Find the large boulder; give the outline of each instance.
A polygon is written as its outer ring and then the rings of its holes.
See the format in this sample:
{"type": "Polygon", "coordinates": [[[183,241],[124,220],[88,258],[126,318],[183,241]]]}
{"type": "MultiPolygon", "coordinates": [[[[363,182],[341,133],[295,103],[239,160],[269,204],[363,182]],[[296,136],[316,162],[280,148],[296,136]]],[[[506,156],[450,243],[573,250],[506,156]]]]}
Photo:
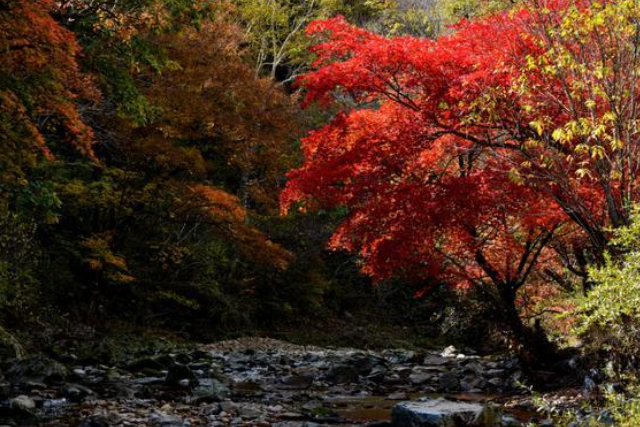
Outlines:
{"type": "Polygon", "coordinates": [[[425,400],[427,401],[406,402],[400,403],[394,406],[392,412],[392,427],[465,427],[469,426],[478,427],[493,427],[499,424],[499,417],[496,415],[491,407],[478,403],[450,401],[445,399],[425,400]]]}

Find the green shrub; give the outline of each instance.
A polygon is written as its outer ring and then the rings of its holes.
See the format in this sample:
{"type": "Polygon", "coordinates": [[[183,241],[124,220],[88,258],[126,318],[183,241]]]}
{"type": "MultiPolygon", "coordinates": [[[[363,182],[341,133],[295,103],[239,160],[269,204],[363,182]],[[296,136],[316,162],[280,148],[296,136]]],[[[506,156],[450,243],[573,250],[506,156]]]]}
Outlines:
{"type": "Polygon", "coordinates": [[[589,269],[590,279],[594,285],[587,295],[578,300],[577,311],[579,319],[579,331],[589,346],[597,352],[601,358],[608,362],[614,373],[631,372],[637,371],[640,366],[637,356],[640,346],[640,208],[635,208],[629,225],[612,231],[611,252],[606,254],[604,266],[589,269]]]}

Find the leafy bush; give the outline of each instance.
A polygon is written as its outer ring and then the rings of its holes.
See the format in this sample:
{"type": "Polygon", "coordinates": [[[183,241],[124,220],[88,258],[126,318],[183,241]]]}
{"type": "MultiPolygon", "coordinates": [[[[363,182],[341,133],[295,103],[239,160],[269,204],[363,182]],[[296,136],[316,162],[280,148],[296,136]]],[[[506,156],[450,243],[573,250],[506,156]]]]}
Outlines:
{"type": "Polygon", "coordinates": [[[611,251],[605,255],[605,264],[600,267],[592,267],[589,272],[590,278],[594,284],[591,291],[580,300],[577,308],[580,322],[580,331],[585,339],[600,356],[610,362],[614,372],[618,373],[630,369],[637,370],[640,366],[637,356],[640,345],[640,208],[635,207],[629,225],[612,231],[611,251]]]}

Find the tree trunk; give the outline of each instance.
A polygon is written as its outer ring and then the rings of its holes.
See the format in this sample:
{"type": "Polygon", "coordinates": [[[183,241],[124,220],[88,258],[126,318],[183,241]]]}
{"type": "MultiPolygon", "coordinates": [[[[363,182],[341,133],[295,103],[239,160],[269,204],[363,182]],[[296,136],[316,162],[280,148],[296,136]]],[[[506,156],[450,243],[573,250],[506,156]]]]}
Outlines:
{"type": "Polygon", "coordinates": [[[558,352],[554,344],[550,342],[538,320],[533,327],[531,327],[523,323],[515,303],[515,291],[502,292],[502,301],[503,315],[501,320],[514,347],[522,363],[525,370],[530,370],[543,369],[550,366],[553,362],[557,361],[558,352]]]}

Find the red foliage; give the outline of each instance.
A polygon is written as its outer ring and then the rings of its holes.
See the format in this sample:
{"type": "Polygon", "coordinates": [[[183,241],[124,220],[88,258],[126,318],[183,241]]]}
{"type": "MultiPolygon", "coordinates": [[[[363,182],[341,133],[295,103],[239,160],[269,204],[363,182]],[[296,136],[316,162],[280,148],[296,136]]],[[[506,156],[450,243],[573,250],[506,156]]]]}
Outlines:
{"type": "Polygon", "coordinates": [[[576,180],[576,162],[552,144],[535,150],[524,147],[539,136],[529,123],[539,118],[541,106],[558,127],[570,120],[559,104],[548,100],[563,97],[560,82],[520,96],[512,91],[524,74],[530,79],[549,79],[540,72],[527,73],[527,57],[540,57],[546,50],[537,31],[540,23],[534,11],[523,10],[515,14],[501,14],[480,21],[459,23],[457,32],[436,41],[409,37],[387,38],[353,27],[341,18],[317,21],[309,27],[309,34],[323,40],[315,46],[316,70],[302,77],[299,83],[306,91],[305,103],[342,103],[343,109],[332,122],[303,139],[304,165],[288,174],[290,180],[282,198],[283,209],[328,206],[347,206],[349,214],[332,239],[332,246],[361,253],[365,271],[378,279],[399,275],[417,279],[431,277],[459,284],[493,283],[513,294],[553,255],[547,247],[555,231],[562,226],[566,232],[576,210],[592,218],[604,209],[601,183],[576,180]]]}

